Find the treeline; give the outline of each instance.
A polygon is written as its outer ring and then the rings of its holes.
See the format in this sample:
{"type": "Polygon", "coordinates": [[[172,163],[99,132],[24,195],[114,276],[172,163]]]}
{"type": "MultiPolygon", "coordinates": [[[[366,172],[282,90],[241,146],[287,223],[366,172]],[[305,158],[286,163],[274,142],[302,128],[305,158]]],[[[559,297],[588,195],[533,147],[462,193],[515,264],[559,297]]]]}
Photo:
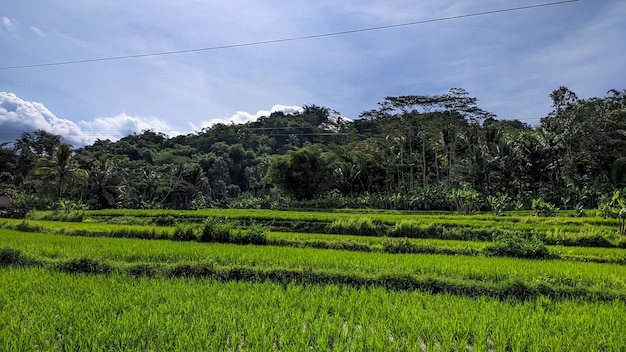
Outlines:
{"type": "Polygon", "coordinates": [[[355,207],[456,210],[466,212],[486,208],[497,209],[558,206],[563,209],[596,207],[601,199],[626,186],[626,91],[610,90],[604,98],[581,99],[564,86],[550,93],[554,109],[534,127],[516,120],[500,120],[477,105],[477,100],[462,89],[454,88],[442,95],[386,97],[374,110],[364,112],[354,121],[343,119],[337,111],[315,105],[305,106],[302,111],[290,114],[278,112],[246,124],[216,124],[197,133],[172,137],[150,130],[125,137],[116,142],[105,140],[77,149],[63,143],[62,137],[41,130],[23,133],[18,140],[0,145],[0,192],[9,193],[15,206],[24,210],[81,204],[94,208],[161,208],[194,209],[210,207],[355,207]]]}

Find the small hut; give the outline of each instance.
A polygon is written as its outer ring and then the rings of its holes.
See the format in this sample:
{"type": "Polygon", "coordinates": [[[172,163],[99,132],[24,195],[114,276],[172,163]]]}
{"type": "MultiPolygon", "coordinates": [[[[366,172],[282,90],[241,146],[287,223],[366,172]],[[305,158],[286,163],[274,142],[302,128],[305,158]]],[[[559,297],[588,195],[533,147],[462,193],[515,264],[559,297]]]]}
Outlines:
{"type": "Polygon", "coordinates": [[[5,192],[0,191],[0,209],[7,209],[11,207],[12,200],[10,196],[5,192]]]}

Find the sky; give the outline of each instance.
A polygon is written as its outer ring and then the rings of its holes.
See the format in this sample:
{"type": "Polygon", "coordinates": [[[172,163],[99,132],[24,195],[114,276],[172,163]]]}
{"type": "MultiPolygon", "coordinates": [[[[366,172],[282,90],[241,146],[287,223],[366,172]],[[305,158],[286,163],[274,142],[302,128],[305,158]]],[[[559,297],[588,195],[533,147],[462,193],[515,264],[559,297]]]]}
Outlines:
{"type": "Polygon", "coordinates": [[[323,106],[339,112],[343,116],[355,120],[363,111],[372,110],[387,96],[443,94],[453,87],[461,87],[478,99],[478,105],[501,119],[518,119],[534,126],[551,111],[550,92],[564,85],[583,98],[604,97],[609,89],[626,89],[626,0],[584,0],[549,6],[438,21],[431,20],[547,3],[551,0],[342,0],[253,0],[115,1],[105,0],[7,0],[0,9],[0,143],[15,140],[22,133],[41,129],[64,136],[64,141],[79,146],[93,143],[97,138],[114,140],[149,128],[170,136],[192,133],[215,123],[244,123],[276,111],[294,112],[304,105],[323,106]],[[226,48],[116,60],[21,68],[12,67],[207,48],[226,48]],[[412,22],[425,23],[339,35],[244,46],[237,45],[402,24],[412,22]]]}

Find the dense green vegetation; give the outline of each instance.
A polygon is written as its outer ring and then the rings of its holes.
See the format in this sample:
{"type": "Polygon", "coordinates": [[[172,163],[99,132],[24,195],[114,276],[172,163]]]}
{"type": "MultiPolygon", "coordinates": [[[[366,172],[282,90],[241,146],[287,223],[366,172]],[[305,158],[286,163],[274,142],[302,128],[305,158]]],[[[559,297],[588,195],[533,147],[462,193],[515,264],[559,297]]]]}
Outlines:
{"type": "Polygon", "coordinates": [[[191,135],[171,137],[149,130],[113,142],[106,140],[76,149],[62,143],[62,138],[42,131],[26,132],[15,142],[0,145],[0,196],[10,195],[13,206],[0,212],[0,350],[328,350],[483,351],[586,350],[621,351],[625,345],[626,247],[626,91],[611,90],[604,98],[580,99],[564,86],[552,92],[553,110],[536,128],[517,121],[501,120],[478,107],[477,100],[460,88],[441,95],[388,97],[352,122],[330,109],[313,105],[293,114],[275,113],[246,124],[218,124],[191,135]]]}
{"type": "Polygon", "coordinates": [[[552,92],[553,110],[536,128],[514,120],[500,120],[478,106],[477,101],[464,90],[456,88],[443,95],[385,97],[377,109],[366,111],[352,122],[328,108],[311,105],[294,114],[275,113],[246,124],[218,124],[194,134],[171,137],[149,130],[114,141],[102,140],[75,150],[62,143],[62,138],[42,131],[27,132],[14,142],[0,145],[0,191],[10,193],[17,210],[59,208],[59,199],[65,200],[61,208],[155,208],[200,209],[209,207],[248,208],[358,208],[436,210],[454,210],[464,214],[486,209],[497,215],[516,209],[532,209],[539,215],[552,215],[557,207],[583,217],[586,210],[604,204],[606,209],[616,208],[618,212],[606,211],[605,215],[619,217],[619,202],[610,202],[614,191],[626,186],[626,137],[626,91],[611,90],[605,98],[580,99],[569,89],[562,87],[552,92]]]}
{"type": "Polygon", "coordinates": [[[166,350],[172,351],[211,350],[392,350],[404,351],[441,350],[543,350],[548,346],[553,350],[571,351],[594,350],[618,351],[626,344],[624,315],[626,311],[622,302],[605,302],[552,301],[544,298],[522,302],[499,301],[487,298],[472,299],[446,295],[430,295],[418,292],[399,292],[376,288],[353,288],[339,285],[305,286],[295,284],[281,285],[270,283],[235,282],[224,283],[190,278],[174,279],[139,279],[117,275],[79,276],[36,269],[0,269],[3,308],[0,312],[0,344],[3,350],[166,350]]]}
{"type": "Polygon", "coordinates": [[[556,217],[535,217],[527,212],[507,216],[388,211],[300,211],[210,209],[193,211],[149,210],[108,210],[67,213],[60,211],[32,212],[27,220],[7,219],[0,220],[0,347],[9,350],[138,349],[297,350],[303,347],[322,350],[534,350],[549,347],[555,350],[619,350],[623,344],[623,309],[626,298],[626,249],[603,248],[582,242],[568,246],[544,245],[549,233],[565,233],[573,239],[587,238],[591,229],[611,243],[620,244],[618,230],[608,220],[597,217],[573,217],[561,211],[556,217]],[[435,231],[432,238],[419,238],[420,226],[447,225],[459,234],[495,231],[499,234],[479,240],[449,239],[435,231]],[[299,230],[324,229],[323,233],[299,230]],[[396,236],[401,223],[404,232],[396,236]]]}

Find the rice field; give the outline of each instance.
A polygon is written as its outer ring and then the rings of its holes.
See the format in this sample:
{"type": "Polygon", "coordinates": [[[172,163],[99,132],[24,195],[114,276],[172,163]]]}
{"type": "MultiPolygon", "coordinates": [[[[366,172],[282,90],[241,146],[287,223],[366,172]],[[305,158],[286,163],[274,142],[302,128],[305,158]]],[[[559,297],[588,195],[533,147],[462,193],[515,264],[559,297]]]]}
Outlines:
{"type": "Polygon", "coordinates": [[[43,221],[46,214],[35,214],[20,231],[13,229],[23,222],[0,219],[0,351],[44,350],[159,350],[178,351],[203,350],[256,351],[278,350],[355,351],[622,351],[626,343],[626,249],[589,246],[546,246],[554,256],[545,260],[488,256],[482,253],[489,241],[411,238],[411,243],[438,248],[469,248],[471,254],[388,253],[382,250],[388,235],[302,232],[295,230],[301,221],[322,222],[331,229],[337,221],[361,223],[371,220],[391,226],[408,221],[438,225],[444,223],[475,230],[483,225],[523,231],[536,224],[535,231],[564,231],[573,236],[588,233],[593,227],[611,237],[615,228],[600,218],[555,218],[533,219],[526,215],[499,218],[487,215],[464,217],[448,214],[404,214],[393,212],[296,212],[215,210],[194,212],[116,211],[86,212],[82,222],[43,221]],[[177,227],[152,225],[151,218],[170,215],[178,222],[192,223],[209,214],[239,221],[232,226],[245,227],[252,218],[269,224],[278,220],[283,231],[267,231],[265,245],[170,240],[177,227]],[[370,250],[313,248],[306,243],[360,243],[370,250]],[[134,218],[143,218],[143,225],[132,224],[134,218]],[[150,232],[153,237],[132,238],[150,232]],[[284,228],[292,221],[295,228],[284,228]]]}
{"type": "Polygon", "coordinates": [[[139,279],[117,275],[80,276],[52,272],[42,269],[9,269],[0,270],[0,279],[3,283],[0,317],[0,347],[5,351],[34,350],[250,350],[260,351],[277,350],[364,351],[379,350],[412,351],[428,350],[525,351],[552,350],[559,351],[619,351],[626,343],[625,305],[620,302],[601,302],[552,301],[540,298],[524,302],[425,294],[420,292],[395,292],[379,288],[361,289],[335,285],[307,286],[292,284],[285,286],[270,283],[222,282],[192,279],[139,279]]]}

